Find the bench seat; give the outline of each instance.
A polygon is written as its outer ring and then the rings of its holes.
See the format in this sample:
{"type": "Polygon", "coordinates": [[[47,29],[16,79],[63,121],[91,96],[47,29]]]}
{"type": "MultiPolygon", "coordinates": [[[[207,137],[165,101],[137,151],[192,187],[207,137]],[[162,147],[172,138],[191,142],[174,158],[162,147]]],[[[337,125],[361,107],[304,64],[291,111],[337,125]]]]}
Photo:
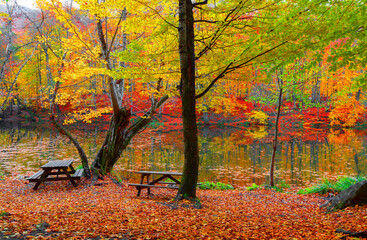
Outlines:
{"type": "Polygon", "coordinates": [[[167,185],[169,186],[163,185],[157,185],[141,184],[136,184],[130,183],[127,185],[132,186],[136,186],[137,189],[145,188],[149,188],[153,187],[158,188],[166,188],[176,189],[180,188],[177,186],[167,185]]]}
{"type": "Polygon", "coordinates": [[[78,178],[82,177],[84,170],[82,167],[81,169],[77,169],[73,175],[72,174],[72,178],[78,178]]]}
{"type": "Polygon", "coordinates": [[[37,172],[29,177],[25,178],[30,181],[30,182],[35,181],[40,178],[40,177],[44,172],[44,170],[41,170],[37,172]]]}

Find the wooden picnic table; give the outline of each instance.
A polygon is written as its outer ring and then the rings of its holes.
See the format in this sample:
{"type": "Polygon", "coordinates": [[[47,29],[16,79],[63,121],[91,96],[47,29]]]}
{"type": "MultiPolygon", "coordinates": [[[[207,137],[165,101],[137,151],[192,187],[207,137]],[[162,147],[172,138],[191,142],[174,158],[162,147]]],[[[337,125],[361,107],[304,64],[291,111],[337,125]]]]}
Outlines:
{"type": "Polygon", "coordinates": [[[138,191],[137,196],[141,196],[140,195],[142,189],[147,188],[147,194],[150,195],[150,188],[154,187],[157,188],[165,188],[178,189],[179,187],[180,181],[174,176],[182,176],[182,173],[174,172],[170,172],[148,171],[138,171],[135,173],[141,174],[141,177],[140,184],[129,183],[128,185],[131,186],[135,186],[138,191]],[[162,180],[169,179],[173,180],[170,182],[166,182],[162,180]],[[156,179],[153,179],[155,175],[161,176],[156,179]],[[151,177],[152,175],[152,181],[150,181],[150,175],[151,177]],[[146,178],[146,183],[144,183],[144,178],[146,178]]]}
{"type": "Polygon", "coordinates": [[[78,186],[74,180],[80,179],[83,173],[83,169],[79,169],[75,170],[72,165],[73,161],[74,160],[58,160],[54,161],[51,161],[40,167],[43,169],[41,170],[26,179],[30,182],[36,182],[35,186],[33,188],[34,190],[38,190],[37,189],[42,182],[50,181],[54,181],[69,180],[73,185],[74,187],[78,186]]]}

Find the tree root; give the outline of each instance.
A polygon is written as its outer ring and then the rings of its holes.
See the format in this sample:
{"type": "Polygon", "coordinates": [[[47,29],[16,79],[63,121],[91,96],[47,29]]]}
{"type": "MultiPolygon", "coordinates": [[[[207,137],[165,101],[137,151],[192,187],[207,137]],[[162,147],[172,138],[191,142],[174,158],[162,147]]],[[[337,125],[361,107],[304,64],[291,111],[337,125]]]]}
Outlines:
{"type": "Polygon", "coordinates": [[[336,232],[345,234],[347,235],[340,238],[341,239],[346,239],[348,237],[358,237],[356,238],[363,237],[367,237],[367,231],[353,232],[347,230],[341,229],[336,229],[336,232]]]}
{"type": "Polygon", "coordinates": [[[107,176],[112,180],[113,183],[121,187],[123,186],[119,180],[110,175],[107,176]]]}

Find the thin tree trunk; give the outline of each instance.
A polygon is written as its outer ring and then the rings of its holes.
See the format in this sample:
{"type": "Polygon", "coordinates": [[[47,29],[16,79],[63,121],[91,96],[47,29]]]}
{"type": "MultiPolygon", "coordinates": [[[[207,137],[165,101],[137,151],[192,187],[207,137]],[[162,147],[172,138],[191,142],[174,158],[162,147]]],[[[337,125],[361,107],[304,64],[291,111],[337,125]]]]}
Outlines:
{"type": "Polygon", "coordinates": [[[31,54],[23,63],[19,69],[10,87],[8,88],[7,93],[7,94],[4,101],[0,107],[0,114],[1,114],[5,107],[5,105],[12,91],[14,86],[17,81],[20,74],[22,70],[31,58],[33,57],[34,53],[38,46],[38,43],[34,48],[31,54]]]}
{"type": "MultiPolygon", "coordinates": [[[[74,145],[77,149],[79,155],[81,159],[83,168],[84,170],[84,174],[87,178],[91,177],[88,160],[86,155],[84,151],[77,140],[60,124],[55,120],[55,115],[54,110],[56,106],[55,102],[56,100],[57,93],[59,88],[59,81],[57,81],[55,85],[54,92],[51,99],[50,110],[50,120],[53,125],[59,132],[67,137],[74,145]]],[[[58,73],[61,74],[61,72],[58,73]]]]}
{"type": "MultiPolygon", "coordinates": [[[[51,96],[49,115],[50,120],[53,125],[59,132],[67,137],[73,144],[76,148],[78,152],[80,158],[82,162],[82,164],[84,171],[84,175],[88,178],[92,177],[91,176],[91,172],[90,172],[88,159],[83,149],[77,140],[77,139],[72,136],[70,132],[69,132],[60,124],[55,120],[55,108],[59,106],[55,104],[56,98],[56,97],[58,93],[60,82],[58,79],[55,84],[54,91],[52,95],[51,96]]],[[[45,53],[46,57],[46,63],[47,75],[48,83],[51,83],[53,79],[52,76],[52,72],[50,67],[48,63],[48,47],[47,49],[45,44],[43,49],[45,53]]],[[[64,61],[66,57],[66,53],[65,51],[61,59],[59,56],[59,59],[63,61],[62,62],[58,72],[59,77],[61,78],[63,67],[64,69],[64,61]]],[[[69,11],[72,11],[71,10],[73,2],[72,0],[70,3],[69,11]]],[[[69,35],[69,32],[67,32],[67,39],[69,35]]]]}
{"type": "Polygon", "coordinates": [[[278,106],[276,118],[275,129],[274,137],[273,142],[273,146],[272,144],[273,149],[271,161],[270,174],[270,186],[275,186],[274,181],[274,175],[275,157],[277,147],[277,143],[279,127],[279,121],[281,108],[282,100],[283,89],[281,86],[280,89],[278,99],[278,106]]]}

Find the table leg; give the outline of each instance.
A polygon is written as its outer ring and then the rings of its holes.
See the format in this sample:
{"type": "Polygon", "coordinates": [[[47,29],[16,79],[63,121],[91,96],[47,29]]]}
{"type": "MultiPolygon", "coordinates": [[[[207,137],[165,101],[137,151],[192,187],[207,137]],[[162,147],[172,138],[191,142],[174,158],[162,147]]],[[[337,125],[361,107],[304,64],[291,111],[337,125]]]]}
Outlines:
{"type": "Polygon", "coordinates": [[[39,181],[37,181],[33,188],[35,190],[37,190],[42,181],[40,180],[43,179],[47,178],[49,174],[51,171],[51,169],[45,169],[41,176],[40,175],[39,181]]]}
{"type": "Polygon", "coordinates": [[[73,185],[75,187],[77,187],[77,184],[76,183],[67,170],[67,168],[64,168],[62,169],[65,174],[70,181],[73,185]]]}
{"type": "MultiPolygon", "coordinates": [[[[143,184],[144,176],[146,175],[142,174],[140,182],[140,184],[143,184]]],[[[141,189],[139,186],[137,196],[140,196],[141,190],[141,189]]]]}
{"type": "Polygon", "coordinates": [[[174,177],[170,175],[168,176],[167,177],[172,180],[179,185],[180,185],[180,181],[178,180],[174,177]]]}
{"type": "Polygon", "coordinates": [[[71,173],[73,173],[74,175],[75,171],[75,170],[71,164],[69,167],[71,171],[71,173]]]}
{"type": "MultiPolygon", "coordinates": [[[[147,183],[149,186],[150,180],[149,182],[150,176],[151,175],[147,175],[147,183]]],[[[147,192],[148,196],[149,195],[151,194],[150,189],[150,187],[148,187],[147,192]]]]}

